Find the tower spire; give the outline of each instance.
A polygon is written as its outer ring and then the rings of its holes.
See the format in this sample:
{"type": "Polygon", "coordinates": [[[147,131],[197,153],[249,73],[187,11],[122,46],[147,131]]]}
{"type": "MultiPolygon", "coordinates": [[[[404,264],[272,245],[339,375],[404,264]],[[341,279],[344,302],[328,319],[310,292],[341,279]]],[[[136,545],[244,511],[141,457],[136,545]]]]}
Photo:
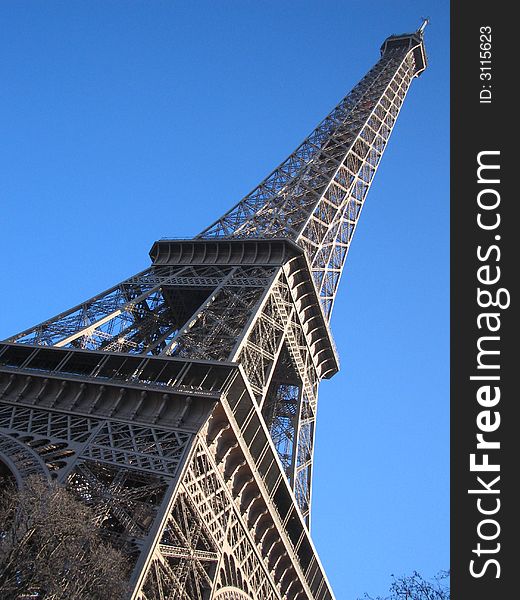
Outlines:
{"type": "Polygon", "coordinates": [[[422,23],[418,30],[417,29],[418,33],[423,34],[426,27],[430,22],[430,18],[428,17],[421,17],[422,21],[422,23]]]}
{"type": "Polygon", "coordinates": [[[340,277],[362,207],[412,79],[426,67],[422,32],[427,22],[426,18],[419,31],[420,35],[408,34],[390,37],[383,43],[381,59],[283,163],[237,204],[197,237],[205,238],[282,237],[291,239],[303,247],[312,269],[313,278],[326,319],[330,319],[340,277]]]}

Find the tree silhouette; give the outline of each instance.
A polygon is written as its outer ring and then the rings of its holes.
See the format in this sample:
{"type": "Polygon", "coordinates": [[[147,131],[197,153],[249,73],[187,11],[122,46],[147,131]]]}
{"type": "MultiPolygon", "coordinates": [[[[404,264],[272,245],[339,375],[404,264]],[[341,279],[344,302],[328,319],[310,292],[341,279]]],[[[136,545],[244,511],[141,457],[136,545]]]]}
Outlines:
{"type": "Polygon", "coordinates": [[[26,481],[22,489],[18,489],[3,478],[3,489],[0,493],[0,598],[7,600],[120,600],[127,591],[127,576],[124,555],[103,541],[94,513],[80,502],[66,489],[38,478],[31,478],[26,481]]]}
{"type": "Polygon", "coordinates": [[[395,578],[390,587],[390,594],[385,596],[379,596],[373,597],[365,593],[364,600],[450,600],[449,575],[449,571],[442,571],[435,577],[433,581],[426,580],[415,570],[412,575],[395,578]]]}

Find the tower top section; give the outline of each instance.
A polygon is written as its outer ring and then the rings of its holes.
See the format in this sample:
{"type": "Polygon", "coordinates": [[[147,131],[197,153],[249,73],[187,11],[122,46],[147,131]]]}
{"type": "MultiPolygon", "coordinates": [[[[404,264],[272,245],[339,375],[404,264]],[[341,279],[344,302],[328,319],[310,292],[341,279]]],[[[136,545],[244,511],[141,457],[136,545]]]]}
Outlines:
{"type": "Polygon", "coordinates": [[[413,51],[413,56],[415,63],[415,70],[414,75],[418,76],[427,68],[427,58],[424,45],[424,30],[429,22],[429,18],[424,18],[422,23],[418,30],[413,33],[398,34],[394,34],[388,37],[383,43],[381,47],[381,55],[383,56],[390,51],[399,48],[413,51]]]}
{"type": "Polygon", "coordinates": [[[424,30],[428,20],[424,19],[416,32],[390,36],[383,42],[380,59],[286,160],[285,160],[256,187],[223,215],[199,234],[196,238],[287,238],[299,245],[304,251],[320,298],[325,317],[329,321],[343,267],[365,198],[412,80],[426,68],[427,62],[423,38],[424,30]]]}

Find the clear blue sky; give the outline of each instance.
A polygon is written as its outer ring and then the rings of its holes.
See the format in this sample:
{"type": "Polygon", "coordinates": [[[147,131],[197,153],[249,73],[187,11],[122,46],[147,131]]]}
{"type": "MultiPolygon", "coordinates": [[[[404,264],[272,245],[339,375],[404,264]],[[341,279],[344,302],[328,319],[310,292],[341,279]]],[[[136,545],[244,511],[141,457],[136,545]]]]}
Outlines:
{"type": "Polygon", "coordinates": [[[422,15],[432,17],[425,36],[431,66],[413,85],[371,190],[348,259],[332,324],[342,363],[341,373],[321,386],[315,461],[313,537],[338,599],[386,592],[391,575],[418,570],[428,577],[449,566],[448,326],[448,160],[449,26],[447,1],[269,1],[39,0],[4,0],[0,5],[3,32],[0,41],[0,131],[1,277],[0,338],[13,334],[79,302],[147,266],[150,244],[162,236],[193,236],[248,192],[303,139],[378,58],[379,46],[387,35],[416,29],[422,15]]]}

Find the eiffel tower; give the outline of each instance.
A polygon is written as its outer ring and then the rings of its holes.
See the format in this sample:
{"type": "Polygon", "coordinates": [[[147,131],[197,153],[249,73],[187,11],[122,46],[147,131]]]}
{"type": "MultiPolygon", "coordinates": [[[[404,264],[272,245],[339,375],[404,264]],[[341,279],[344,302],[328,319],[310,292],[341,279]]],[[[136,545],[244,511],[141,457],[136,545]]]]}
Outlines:
{"type": "Polygon", "coordinates": [[[96,510],[108,538],[128,555],[131,566],[131,600],[276,600],[328,600],[334,597],[309,533],[314,438],[319,381],[332,377],[340,366],[329,323],[343,266],[369,189],[412,80],[427,67],[423,36],[426,19],[416,32],[386,38],[378,62],[286,160],[234,207],[193,239],[161,239],[151,246],[151,267],[88,300],[0,344],[0,467],[21,485],[30,474],[60,482],[96,510]]]}

